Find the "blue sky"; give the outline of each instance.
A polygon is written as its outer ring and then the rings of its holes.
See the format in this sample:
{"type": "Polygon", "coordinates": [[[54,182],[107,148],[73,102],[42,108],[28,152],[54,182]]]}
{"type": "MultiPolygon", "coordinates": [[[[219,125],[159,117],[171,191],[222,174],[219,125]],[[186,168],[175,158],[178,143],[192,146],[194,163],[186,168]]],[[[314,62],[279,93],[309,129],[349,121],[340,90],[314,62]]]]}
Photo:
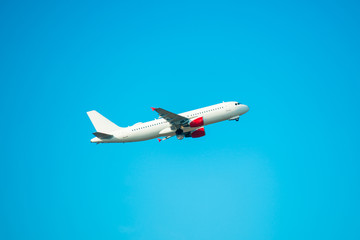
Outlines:
{"type": "Polygon", "coordinates": [[[157,239],[360,239],[359,136],[360,25],[359,4],[355,1],[184,1],[180,2],[158,1],[51,1],[2,1],[0,5],[0,77],[1,123],[2,127],[0,173],[0,239],[157,239]],[[159,143],[155,140],[140,143],[96,145],[90,143],[94,129],[85,112],[95,109],[122,127],[157,117],[150,107],[161,107],[174,112],[182,112],[224,101],[238,101],[249,105],[250,111],[237,122],[224,122],[206,127],[206,138],[180,140],[172,139],[159,143]]]}

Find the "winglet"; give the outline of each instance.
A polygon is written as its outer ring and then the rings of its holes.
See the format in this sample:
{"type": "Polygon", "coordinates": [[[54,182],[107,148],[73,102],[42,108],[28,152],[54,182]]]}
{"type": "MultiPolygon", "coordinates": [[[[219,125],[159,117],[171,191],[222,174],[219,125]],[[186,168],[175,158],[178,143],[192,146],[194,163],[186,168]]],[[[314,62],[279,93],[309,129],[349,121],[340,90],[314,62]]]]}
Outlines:
{"type": "Polygon", "coordinates": [[[153,112],[156,108],[151,107],[151,108],[153,112]]]}
{"type": "Polygon", "coordinates": [[[158,141],[161,142],[163,140],[159,138],[158,137],[158,141]]]}

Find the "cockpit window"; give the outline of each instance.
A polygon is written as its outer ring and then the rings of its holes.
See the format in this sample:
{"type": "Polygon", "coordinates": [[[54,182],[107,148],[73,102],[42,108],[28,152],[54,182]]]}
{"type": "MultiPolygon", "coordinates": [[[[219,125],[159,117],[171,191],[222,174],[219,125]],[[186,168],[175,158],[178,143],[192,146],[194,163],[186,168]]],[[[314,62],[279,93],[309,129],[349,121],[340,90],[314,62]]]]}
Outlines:
{"type": "Polygon", "coordinates": [[[236,102],[235,105],[240,105],[241,103],[236,102]]]}

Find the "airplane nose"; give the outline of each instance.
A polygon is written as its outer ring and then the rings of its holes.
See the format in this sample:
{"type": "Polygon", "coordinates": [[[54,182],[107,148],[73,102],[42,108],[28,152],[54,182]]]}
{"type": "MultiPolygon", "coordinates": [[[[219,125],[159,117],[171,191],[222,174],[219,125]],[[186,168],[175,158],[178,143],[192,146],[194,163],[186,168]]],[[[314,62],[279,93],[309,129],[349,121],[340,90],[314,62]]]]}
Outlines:
{"type": "Polygon", "coordinates": [[[243,105],[242,107],[243,113],[247,113],[249,111],[249,107],[247,105],[243,105]]]}

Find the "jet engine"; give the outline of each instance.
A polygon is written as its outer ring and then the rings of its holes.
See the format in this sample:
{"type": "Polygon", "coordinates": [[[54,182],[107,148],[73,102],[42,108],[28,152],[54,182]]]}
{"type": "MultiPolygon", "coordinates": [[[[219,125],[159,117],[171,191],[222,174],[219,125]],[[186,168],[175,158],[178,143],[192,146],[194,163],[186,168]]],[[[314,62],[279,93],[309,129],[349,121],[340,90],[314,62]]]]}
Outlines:
{"type": "Polygon", "coordinates": [[[184,133],[182,129],[177,129],[175,133],[176,133],[176,136],[178,140],[181,140],[185,137],[184,133]]]}
{"type": "Polygon", "coordinates": [[[191,121],[190,123],[190,127],[194,128],[196,127],[200,127],[204,125],[203,117],[198,117],[200,118],[197,118],[191,121]]]}
{"type": "Polygon", "coordinates": [[[191,135],[192,138],[197,138],[205,136],[205,130],[203,126],[202,128],[200,128],[192,132],[191,135]]]}
{"type": "Polygon", "coordinates": [[[184,134],[180,134],[175,136],[178,138],[176,139],[181,140],[185,137],[184,134]]]}

